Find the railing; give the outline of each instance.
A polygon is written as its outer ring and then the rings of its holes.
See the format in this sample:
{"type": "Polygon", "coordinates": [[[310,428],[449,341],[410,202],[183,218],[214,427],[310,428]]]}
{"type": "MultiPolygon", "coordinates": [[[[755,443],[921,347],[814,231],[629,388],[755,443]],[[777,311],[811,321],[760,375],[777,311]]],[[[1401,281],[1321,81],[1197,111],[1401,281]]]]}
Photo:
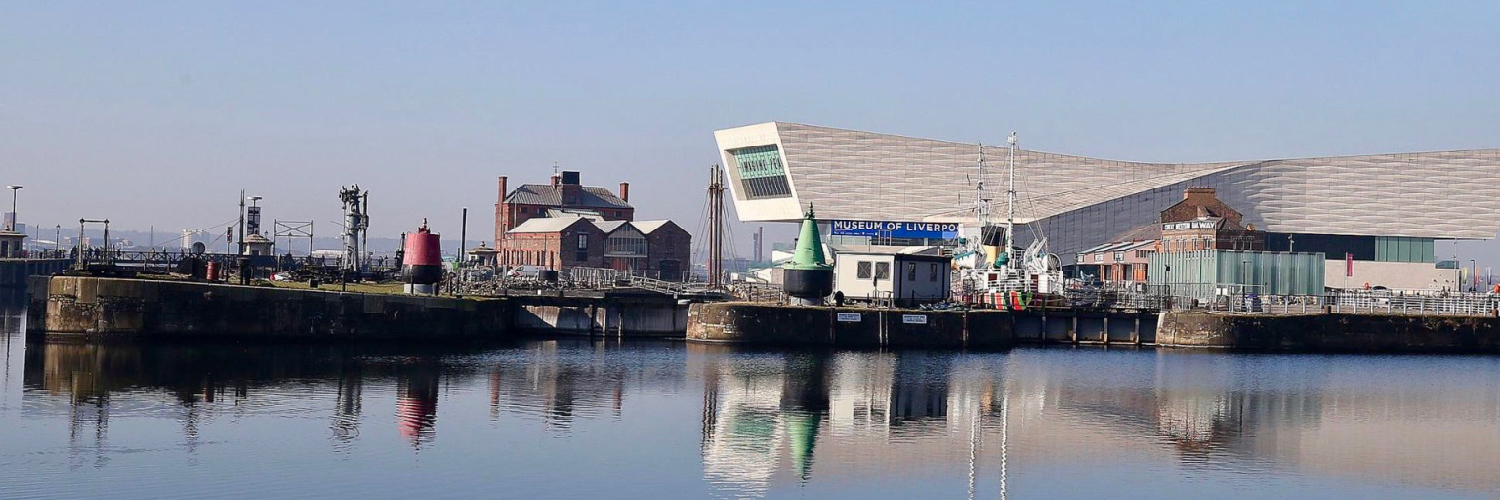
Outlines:
{"type": "Polygon", "coordinates": [[[1471,293],[1466,294],[1438,293],[1411,294],[1383,291],[1332,292],[1321,295],[1265,295],[1247,291],[1204,297],[1194,297],[1123,290],[1071,290],[1065,294],[1071,307],[1171,311],[1198,310],[1233,313],[1287,314],[1346,313],[1377,313],[1413,315],[1480,316],[1495,315],[1500,308],[1500,295],[1471,293]]]}
{"type": "Polygon", "coordinates": [[[1493,294],[1463,293],[1445,293],[1429,295],[1409,295],[1402,293],[1378,292],[1347,292],[1329,295],[1326,302],[1331,312],[1364,312],[1415,315],[1454,315],[1469,316],[1494,315],[1500,308],[1500,296],[1493,294]]]}

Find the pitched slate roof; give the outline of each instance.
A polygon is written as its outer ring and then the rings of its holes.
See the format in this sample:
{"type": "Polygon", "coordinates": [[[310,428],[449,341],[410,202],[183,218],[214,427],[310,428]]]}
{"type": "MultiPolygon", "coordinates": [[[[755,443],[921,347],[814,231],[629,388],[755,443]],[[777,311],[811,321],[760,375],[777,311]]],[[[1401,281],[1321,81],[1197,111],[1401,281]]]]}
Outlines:
{"type": "Polygon", "coordinates": [[[611,233],[624,226],[629,226],[633,224],[629,222],[621,220],[597,220],[593,221],[593,224],[606,234],[611,233]]]}
{"type": "Polygon", "coordinates": [[[669,225],[681,229],[679,226],[670,220],[651,220],[647,221],[635,221],[631,223],[644,234],[649,235],[660,229],[669,225]]]}
{"type": "Polygon", "coordinates": [[[586,221],[586,219],[575,217],[539,217],[527,220],[507,232],[510,233],[548,233],[562,231],[581,221],[586,221]]]}
{"type": "MultiPolygon", "coordinates": [[[[561,189],[552,185],[534,184],[526,184],[517,188],[505,198],[504,203],[510,203],[541,205],[563,207],[561,189]]],[[[568,205],[570,207],[604,208],[632,208],[629,204],[607,189],[598,187],[582,187],[579,203],[568,205]]]]}

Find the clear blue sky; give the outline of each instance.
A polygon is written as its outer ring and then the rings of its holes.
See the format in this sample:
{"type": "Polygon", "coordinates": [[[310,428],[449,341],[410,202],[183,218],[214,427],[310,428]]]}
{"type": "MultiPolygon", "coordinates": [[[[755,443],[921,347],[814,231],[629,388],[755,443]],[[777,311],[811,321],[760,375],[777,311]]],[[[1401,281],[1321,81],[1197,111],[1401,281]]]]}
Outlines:
{"type": "MultiPolygon", "coordinates": [[[[499,2],[6,2],[0,5],[0,184],[24,183],[22,220],[46,226],[84,216],[112,218],[120,227],[171,230],[216,224],[232,218],[239,187],[266,197],[266,218],[335,220],[339,184],[357,183],[371,190],[377,235],[394,235],[428,217],[447,237],[456,237],[459,206],[471,208],[470,239],[490,239],[495,176],[544,183],[554,162],[584,172],[584,183],[609,187],[628,180],[642,218],[673,217],[691,230],[698,226],[706,167],[716,161],[713,129],[778,120],[964,141],[999,141],[1011,130],[1020,131],[1029,148],[1117,159],[1186,162],[1500,146],[1500,2],[1480,2],[976,2],[849,3],[783,2],[539,2],[531,6],[499,2]]],[[[1464,251],[1500,264],[1495,243],[1464,251]]],[[[745,255],[749,230],[736,229],[745,255]]]]}

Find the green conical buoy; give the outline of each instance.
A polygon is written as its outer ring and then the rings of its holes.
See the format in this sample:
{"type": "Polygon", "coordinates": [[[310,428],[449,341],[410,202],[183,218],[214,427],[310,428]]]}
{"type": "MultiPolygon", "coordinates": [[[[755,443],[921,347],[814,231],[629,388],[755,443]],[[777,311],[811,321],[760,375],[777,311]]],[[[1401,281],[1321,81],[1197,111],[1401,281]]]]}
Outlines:
{"type": "Polygon", "coordinates": [[[831,268],[824,255],[820,236],[816,224],[815,215],[811,203],[803,221],[793,258],[786,265],[786,269],[818,270],[831,268]]]}

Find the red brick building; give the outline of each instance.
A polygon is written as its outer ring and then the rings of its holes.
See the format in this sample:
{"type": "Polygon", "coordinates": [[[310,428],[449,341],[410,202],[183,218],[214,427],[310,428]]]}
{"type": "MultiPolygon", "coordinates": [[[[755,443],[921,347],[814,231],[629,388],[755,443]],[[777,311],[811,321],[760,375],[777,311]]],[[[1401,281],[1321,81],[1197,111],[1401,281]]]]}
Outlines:
{"type": "Polygon", "coordinates": [[[633,222],[635,209],[628,204],[629,183],[620,183],[618,195],[606,189],[581,186],[578,172],[566,171],[554,175],[550,185],[527,184],[508,192],[507,177],[499,177],[500,200],[496,205],[496,237],[499,266],[535,266],[561,271],[576,267],[607,268],[628,271],[675,282],[687,276],[690,267],[691,235],[674,223],[667,220],[633,222]]]}
{"type": "Polygon", "coordinates": [[[1184,199],[1163,211],[1160,220],[1160,242],[1157,248],[1158,252],[1171,252],[1213,250],[1233,250],[1264,251],[1266,243],[1265,233],[1242,225],[1242,214],[1217,199],[1213,188],[1190,188],[1185,191],[1184,199]]]}
{"type": "Polygon", "coordinates": [[[660,279],[671,281],[681,281],[687,275],[691,260],[691,237],[688,232],[670,220],[658,220],[656,221],[641,221],[632,223],[645,235],[647,247],[647,270],[660,276],[660,279]]]}
{"type": "Polygon", "coordinates": [[[1265,233],[1250,227],[1241,226],[1242,214],[1217,199],[1214,188],[1190,188],[1185,190],[1184,199],[1161,212],[1159,223],[1136,228],[1116,236],[1108,243],[1084,250],[1077,255],[1077,266],[1100,280],[1110,282],[1146,282],[1150,255],[1156,252],[1177,252],[1211,250],[1240,250],[1263,251],[1266,245],[1265,233]]]}
{"type": "Polygon", "coordinates": [[[629,183],[620,183],[618,195],[604,188],[581,186],[579,171],[563,171],[552,176],[550,184],[526,184],[508,192],[508,176],[498,177],[499,198],[495,207],[495,239],[498,248],[507,248],[504,242],[508,231],[515,229],[528,220],[538,217],[589,217],[604,220],[618,220],[629,221],[634,219],[634,208],[628,204],[629,183]]]}
{"type": "Polygon", "coordinates": [[[603,267],[603,249],[605,242],[604,233],[588,219],[576,217],[558,218],[541,217],[529,220],[508,231],[500,256],[501,266],[538,266],[553,270],[562,270],[573,267],[603,267]]]}

